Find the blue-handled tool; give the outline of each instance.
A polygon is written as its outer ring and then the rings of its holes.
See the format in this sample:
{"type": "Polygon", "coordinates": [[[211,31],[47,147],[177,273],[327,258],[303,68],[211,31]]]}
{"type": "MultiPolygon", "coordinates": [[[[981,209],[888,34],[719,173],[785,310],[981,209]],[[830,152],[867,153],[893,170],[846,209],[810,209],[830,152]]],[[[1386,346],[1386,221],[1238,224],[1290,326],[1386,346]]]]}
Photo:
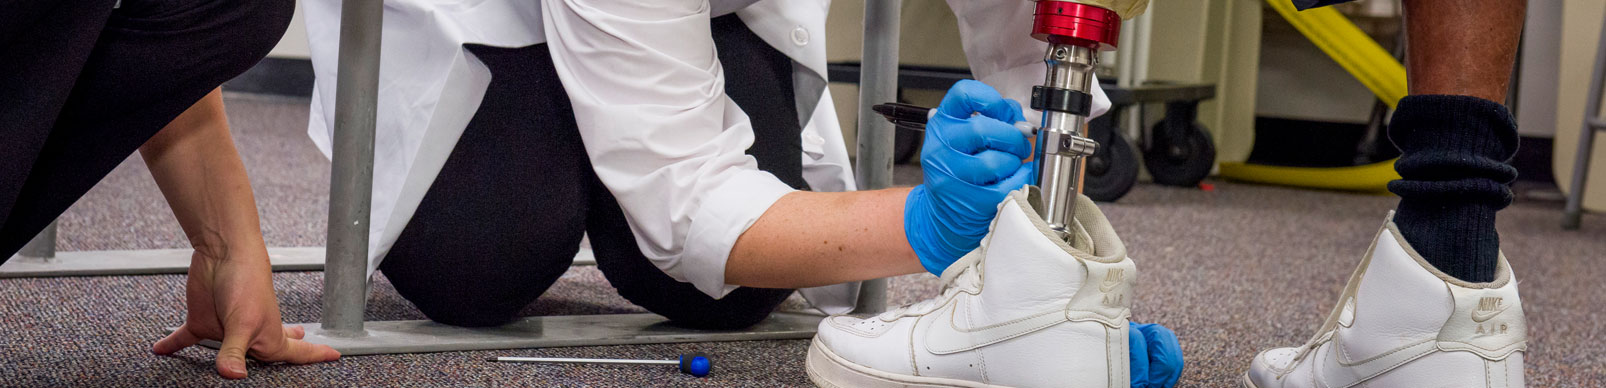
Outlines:
{"type": "Polygon", "coordinates": [[[677,365],[680,372],[698,377],[704,377],[710,373],[712,366],[712,361],[706,355],[699,353],[680,355],[679,360],[610,359],[570,358],[513,357],[499,357],[489,358],[488,361],[497,362],[553,363],[607,364],[646,365],[677,365]]]}

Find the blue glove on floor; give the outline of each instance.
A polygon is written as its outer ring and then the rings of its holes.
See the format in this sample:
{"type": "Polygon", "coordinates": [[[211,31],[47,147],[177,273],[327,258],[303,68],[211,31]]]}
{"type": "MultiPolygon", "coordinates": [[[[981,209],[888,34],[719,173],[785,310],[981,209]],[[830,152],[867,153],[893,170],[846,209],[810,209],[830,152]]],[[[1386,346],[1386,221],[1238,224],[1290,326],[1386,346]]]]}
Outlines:
{"type": "Polygon", "coordinates": [[[1131,388],[1170,388],[1176,385],[1184,366],[1184,362],[1176,335],[1169,329],[1157,324],[1140,324],[1129,321],[1130,362],[1131,388]]]}
{"type": "Polygon", "coordinates": [[[995,89],[979,81],[963,80],[952,87],[927,123],[921,159],[925,183],[913,189],[906,200],[904,219],[907,239],[927,271],[939,275],[953,262],[978,246],[997,212],[997,206],[1009,193],[1026,185],[1034,175],[1029,164],[1021,162],[1030,156],[1032,146],[1027,138],[1012,124],[1024,120],[1019,103],[1002,97],[995,89]]]}

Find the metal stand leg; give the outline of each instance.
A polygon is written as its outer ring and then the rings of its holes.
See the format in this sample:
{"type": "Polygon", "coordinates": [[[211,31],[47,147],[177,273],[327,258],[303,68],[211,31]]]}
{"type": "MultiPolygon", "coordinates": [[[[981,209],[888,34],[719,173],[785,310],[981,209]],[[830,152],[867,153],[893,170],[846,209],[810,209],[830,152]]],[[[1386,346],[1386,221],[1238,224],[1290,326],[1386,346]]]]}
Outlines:
{"type": "Polygon", "coordinates": [[[332,150],[332,170],[321,334],[332,337],[363,337],[363,320],[368,284],[367,267],[374,142],[383,7],[381,0],[347,0],[342,3],[339,43],[335,122],[332,150]]]}
{"type": "MultiPolygon", "coordinates": [[[[872,190],[889,187],[892,180],[895,134],[893,125],[876,115],[871,106],[886,101],[896,101],[898,67],[900,15],[902,0],[865,1],[864,37],[861,70],[857,146],[855,176],[860,190],[872,190]]],[[[879,313],[886,309],[886,279],[875,279],[862,282],[855,313],[879,313]]]]}
{"type": "Polygon", "coordinates": [[[1562,226],[1565,230],[1575,230],[1581,228],[1582,211],[1582,202],[1585,191],[1589,166],[1591,161],[1595,130],[1600,127],[1592,126],[1589,119],[1584,123],[1580,136],[1579,145],[1575,161],[1571,186],[1572,190],[1567,199],[1562,226]]]}
{"type": "Polygon", "coordinates": [[[1562,225],[1563,229],[1574,230],[1580,227],[1582,215],[1582,203],[1587,182],[1588,169],[1591,161],[1595,132],[1606,128],[1606,122],[1601,119],[1600,104],[1602,90],[1606,85],[1606,27],[1601,30],[1601,40],[1598,48],[1586,105],[1586,114],[1582,124],[1571,184],[1571,190],[1565,207],[1562,225]]]}

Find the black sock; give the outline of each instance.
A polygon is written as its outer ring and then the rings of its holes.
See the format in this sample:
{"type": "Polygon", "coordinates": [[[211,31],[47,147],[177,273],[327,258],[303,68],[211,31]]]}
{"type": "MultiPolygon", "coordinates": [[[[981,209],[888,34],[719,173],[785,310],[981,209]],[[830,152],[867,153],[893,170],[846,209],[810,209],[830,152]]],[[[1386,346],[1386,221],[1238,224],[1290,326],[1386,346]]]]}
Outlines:
{"type": "Polygon", "coordinates": [[[1499,251],[1499,239],[1495,227],[1495,213],[1510,204],[1513,197],[1508,184],[1516,179],[1517,171],[1509,163],[1519,145],[1516,126],[1506,107],[1499,103],[1475,97],[1447,95],[1417,95],[1406,97],[1400,101],[1389,128],[1389,137],[1403,154],[1394,166],[1403,179],[1389,182],[1388,189],[1401,197],[1394,220],[1405,239],[1431,264],[1444,273],[1469,282],[1492,282],[1496,271],[1499,251]]]}

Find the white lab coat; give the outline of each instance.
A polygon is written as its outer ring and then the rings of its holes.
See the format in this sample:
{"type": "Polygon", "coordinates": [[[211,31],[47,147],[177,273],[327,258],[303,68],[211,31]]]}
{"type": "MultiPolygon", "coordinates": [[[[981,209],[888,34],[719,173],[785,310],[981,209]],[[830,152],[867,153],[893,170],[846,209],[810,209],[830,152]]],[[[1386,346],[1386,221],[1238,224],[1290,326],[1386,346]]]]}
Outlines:
{"type": "MultiPolygon", "coordinates": [[[[385,0],[371,221],[369,272],[375,270],[417,208],[477,108],[491,79],[488,69],[461,45],[465,42],[515,48],[546,42],[570,99],[589,156],[601,180],[619,200],[643,253],[667,274],[717,299],[736,287],[724,283],[724,266],[733,242],[779,197],[793,190],[758,167],[745,152],[754,139],[748,118],[723,92],[723,79],[709,37],[708,18],[735,12],[759,38],[794,60],[794,83],[819,86],[798,89],[799,112],[807,118],[802,133],[804,178],[815,191],[846,191],[856,189],[830,94],[825,89],[825,23],[829,0],[691,0],[636,2],[585,0],[465,0],[459,1],[385,0]]],[[[1016,0],[949,0],[959,19],[973,73],[1010,97],[1026,102],[1031,86],[1042,81],[1044,45],[1017,28],[995,29],[989,25],[1028,26],[1031,20],[1031,2],[1016,0]]],[[[340,1],[308,0],[303,3],[317,82],[312,97],[308,134],[326,156],[331,153],[340,1]]],[[[858,291],[855,283],[801,290],[811,304],[829,314],[851,310],[858,291]]],[[[1095,111],[1109,106],[1101,91],[1096,91],[1095,111]]]]}

